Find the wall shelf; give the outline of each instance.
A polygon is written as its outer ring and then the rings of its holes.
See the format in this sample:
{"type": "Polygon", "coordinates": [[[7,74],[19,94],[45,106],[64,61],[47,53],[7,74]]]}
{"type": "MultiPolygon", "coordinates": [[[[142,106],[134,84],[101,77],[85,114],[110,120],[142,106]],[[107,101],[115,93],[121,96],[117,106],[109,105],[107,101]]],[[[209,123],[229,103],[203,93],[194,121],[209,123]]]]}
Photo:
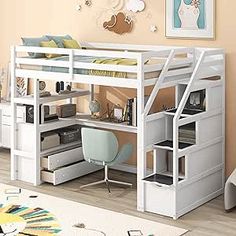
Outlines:
{"type": "MultiPolygon", "coordinates": [[[[52,95],[47,97],[43,97],[39,98],[39,105],[43,104],[48,103],[54,102],[62,100],[74,98],[84,96],[86,96],[90,94],[90,91],[85,89],[76,89],[76,91],[71,93],[58,95],[59,94],[52,94],[52,95]]],[[[34,97],[31,95],[27,95],[29,96],[19,97],[14,98],[14,102],[20,104],[30,105],[34,105],[34,97]]]]}

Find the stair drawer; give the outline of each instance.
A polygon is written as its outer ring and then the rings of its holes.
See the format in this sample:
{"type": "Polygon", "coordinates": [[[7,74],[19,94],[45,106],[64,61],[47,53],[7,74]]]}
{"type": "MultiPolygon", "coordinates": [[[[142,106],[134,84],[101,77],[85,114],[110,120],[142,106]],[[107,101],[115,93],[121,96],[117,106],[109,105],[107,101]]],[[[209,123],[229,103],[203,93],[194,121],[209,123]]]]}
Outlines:
{"type": "Polygon", "coordinates": [[[41,160],[41,167],[45,168],[48,170],[54,170],[61,167],[83,160],[83,156],[82,147],[80,147],[74,149],[62,152],[56,154],[50,155],[47,157],[43,157],[41,160]]]}
{"type": "Polygon", "coordinates": [[[145,183],[145,209],[146,211],[154,213],[171,217],[173,217],[174,213],[174,189],[171,187],[164,187],[157,185],[154,183],[145,183]]]}
{"type": "Polygon", "coordinates": [[[94,165],[85,161],[82,161],[77,163],[58,169],[54,171],[47,171],[45,170],[41,171],[41,177],[42,181],[52,183],[53,185],[57,185],[71,180],[88,174],[96,171],[101,169],[103,167],[94,165]]]}

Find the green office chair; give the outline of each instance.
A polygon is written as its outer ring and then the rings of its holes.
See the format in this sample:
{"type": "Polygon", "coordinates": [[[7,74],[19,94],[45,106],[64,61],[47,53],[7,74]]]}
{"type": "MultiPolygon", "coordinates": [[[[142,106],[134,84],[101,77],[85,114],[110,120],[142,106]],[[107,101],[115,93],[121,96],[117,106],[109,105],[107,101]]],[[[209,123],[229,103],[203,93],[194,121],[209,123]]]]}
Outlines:
{"type": "Polygon", "coordinates": [[[84,185],[79,188],[83,188],[96,185],[103,183],[106,183],[110,194],[110,183],[113,183],[132,187],[131,183],[122,182],[109,179],[108,174],[108,167],[116,164],[124,162],[131,156],[132,152],[132,144],[125,144],[118,153],[118,141],[115,135],[111,132],[97,129],[87,128],[82,128],[82,145],[84,157],[85,160],[91,163],[99,165],[103,165],[105,168],[105,176],[104,180],[84,185]]]}

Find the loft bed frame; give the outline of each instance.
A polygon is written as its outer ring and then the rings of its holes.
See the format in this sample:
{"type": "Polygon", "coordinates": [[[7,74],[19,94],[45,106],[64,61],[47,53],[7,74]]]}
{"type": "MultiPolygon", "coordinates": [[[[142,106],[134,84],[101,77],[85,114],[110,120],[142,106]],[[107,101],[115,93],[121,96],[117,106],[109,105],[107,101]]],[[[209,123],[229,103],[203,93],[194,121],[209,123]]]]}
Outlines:
{"type": "MultiPolygon", "coordinates": [[[[11,47],[11,74],[12,118],[11,180],[19,179],[19,163],[21,156],[32,160],[32,184],[39,185],[42,181],[40,171],[40,157],[48,153],[40,153],[40,133],[75,124],[107,129],[118,130],[137,134],[137,209],[141,211],[148,211],[169,216],[175,219],[222,193],[224,184],[224,153],[225,137],[224,133],[225,113],[224,105],[225,101],[225,55],[223,49],[139,45],[92,43],[82,43],[83,49],[40,48],[36,47],[15,46],[11,47]],[[72,103],[72,96],[77,97],[89,95],[91,100],[94,98],[94,85],[98,85],[136,89],[137,93],[137,127],[93,120],[78,114],[75,118],[61,119],[55,122],[39,124],[40,105],[46,103],[69,98],[72,103]],[[34,131],[34,147],[31,153],[19,150],[17,136],[17,106],[20,104],[34,105],[34,124],[28,124],[34,131]],[[179,127],[195,121],[197,125],[196,132],[201,129],[201,120],[209,122],[212,117],[219,117],[217,125],[221,128],[214,137],[209,134],[205,141],[201,142],[200,133],[196,138],[196,144],[183,149],[179,149],[179,127]],[[90,84],[89,90],[81,90],[78,94],[44,98],[39,98],[39,80],[63,81],[73,83],[90,84]],[[176,87],[176,99],[175,104],[177,109],[174,114],[167,111],[150,114],[150,110],[160,90],[169,87],[176,87]],[[190,161],[191,155],[195,155],[203,149],[208,153],[210,160],[216,152],[207,149],[217,145],[220,149],[220,162],[212,166],[208,166],[208,170],[199,170],[195,176],[191,176],[188,164],[197,162],[196,158],[190,161]],[[206,96],[208,109],[200,114],[183,116],[183,111],[191,93],[205,88],[208,92],[206,96]],[[114,65],[79,62],[74,60],[75,56],[84,56],[101,57],[101,55],[111,58],[122,58],[133,59],[137,61],[137,65],[114,65]],[[163,172],[162,168],[164,157],[163,151],[171,150],[173,154],[173,172],[168,174],[172,180],[170,185],[149,178],[163,172]],[[34,97],[16,97],[16,77],[31,78],[34,82],[34,97]],[[74,73],[74,69],[80,69],[131,73],[136,74],[135,78],[122,78],[74,73]],[[34,59],[24,56],[28,52],[39,53],[49,53],[69,56],[69,61],[57,61],[41,59],[34,59]],[[42,71],[42,69],[29,69],[20,67],[24,65],[31,66],[48,66],[68,69],[68,73],[42,71]],[[179,158],[186,155],[186,176],[181,180],[179,172],[179,158]],[[151,175],[148,175],[147,162],[147,152],[153,152],[154,166],[151,175]],[[191,185],[201,189],[198,196],[190,198],[191,185]],[[171,147],[157,145],[170,137],[173,141],[171,147]],[[146,87],[153,87],[146,105],[144,100],[146,87]],[[158,77],[145,78],[146,73],[154,72],[158,71],[158,77]],[[153,59],[160,59],[164,61],[150,64],[144,63],[153,59]],[[217,186],[214,190],[208,191],[210,183],[217,186]],[[212,91],[217,91],[217,99],[214,103],[214,95],[212,91]],[[216,176],[215,181],[211,180],[212,176],[216,176]],[[189,193],[189,198],[183,195],[189,193]],[[214,77],[218,79],[205,79],[214,77]],[[215,102],[220,101],[220,106],[215,102]]],[[[206,160],[201,160],[200,165],[204,167],[206,160]]],[[[211,126],[209,132],[216,133],[211,126]]]]}

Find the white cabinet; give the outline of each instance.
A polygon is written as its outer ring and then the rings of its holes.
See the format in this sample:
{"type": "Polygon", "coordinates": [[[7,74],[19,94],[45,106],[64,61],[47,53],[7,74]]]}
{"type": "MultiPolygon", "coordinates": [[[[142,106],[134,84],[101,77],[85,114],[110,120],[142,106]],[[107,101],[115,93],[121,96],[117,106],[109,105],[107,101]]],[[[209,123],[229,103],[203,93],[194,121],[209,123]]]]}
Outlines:
{"type": "Polygon", "coordinates": [[[11,126],[7,125],[2,125],[2,134],[1,132],[2,137],[2,141],[1,146],[5,148],[9,148],[10,150],[11,143],[10,139],[11,126]]]}
{"type": "MultiPolygon", "coordinates": [[[[10,138],[11,130],[11,108],[10,103],[2,102],[4,103],[0,103],[0,147],[6,148],[10,149],[11,147],[11,136],[10,138]]],[[[23,106],[19,106],[17,109],[17,122],[22,122],[24,119],[25,115],[25,107],[23,106]]]]}

